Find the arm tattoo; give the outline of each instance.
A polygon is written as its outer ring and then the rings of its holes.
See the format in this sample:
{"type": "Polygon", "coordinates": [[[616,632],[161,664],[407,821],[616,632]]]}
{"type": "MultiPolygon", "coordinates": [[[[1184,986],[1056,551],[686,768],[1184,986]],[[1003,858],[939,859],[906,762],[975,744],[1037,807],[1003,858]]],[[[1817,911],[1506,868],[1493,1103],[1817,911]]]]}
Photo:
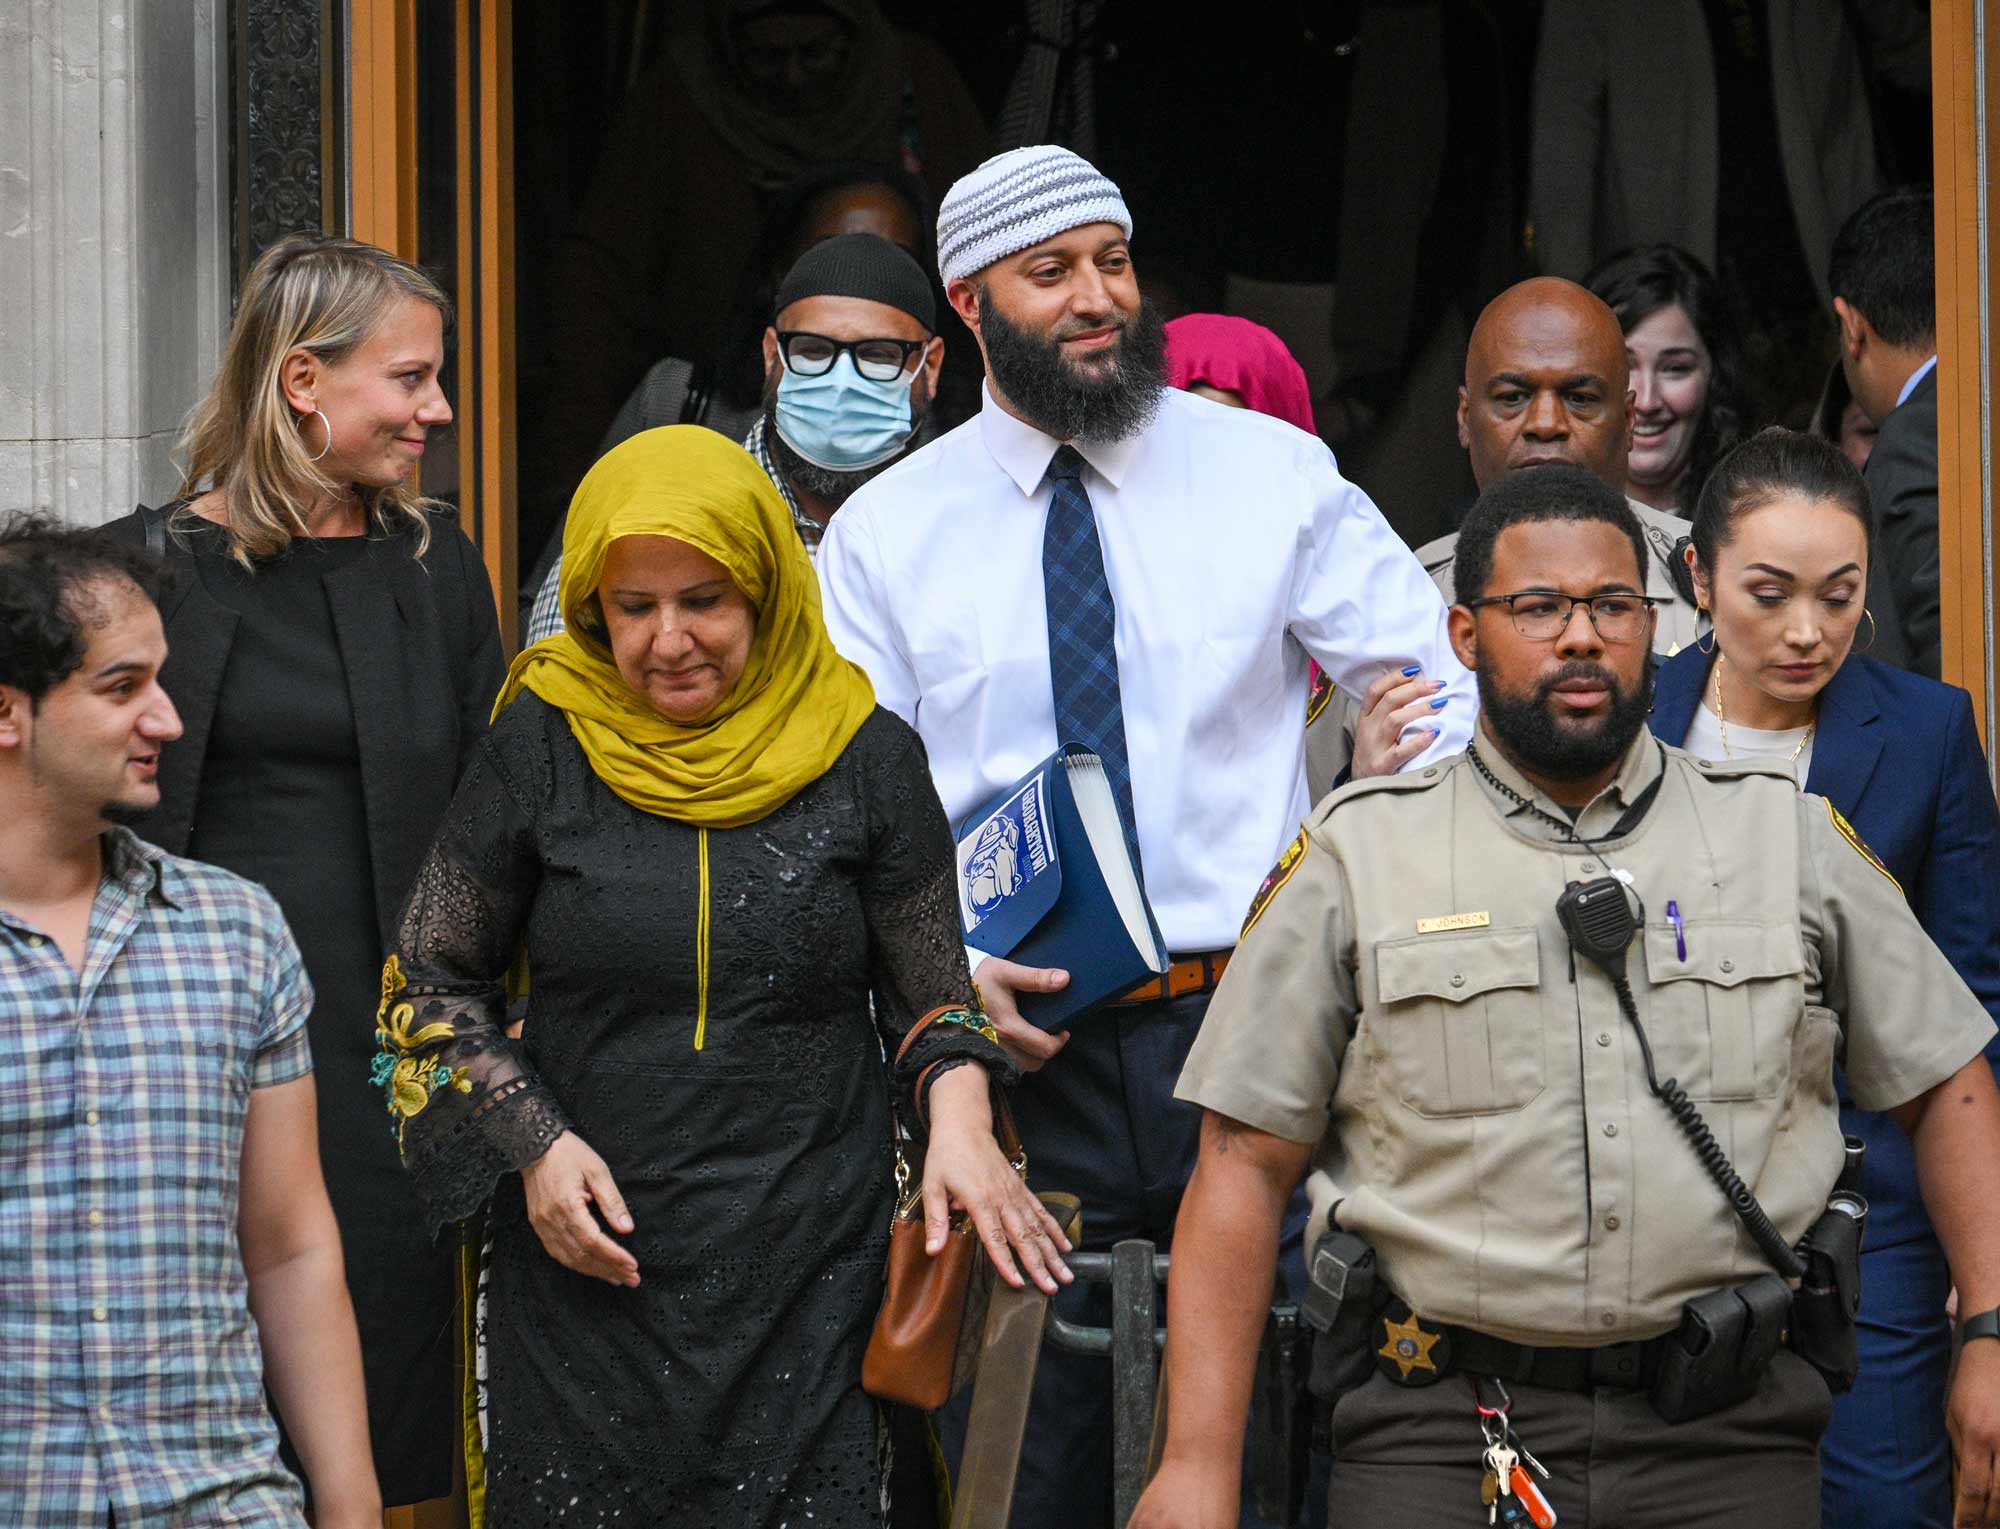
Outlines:
{"type": "Polygon", "coordinates": [[[1216,1155],[1227,1155],[1233,1139],[1246,1128],[1232,1117],[1211,1112],[1207,1117],[1211,1144],[1216,1155]]]}

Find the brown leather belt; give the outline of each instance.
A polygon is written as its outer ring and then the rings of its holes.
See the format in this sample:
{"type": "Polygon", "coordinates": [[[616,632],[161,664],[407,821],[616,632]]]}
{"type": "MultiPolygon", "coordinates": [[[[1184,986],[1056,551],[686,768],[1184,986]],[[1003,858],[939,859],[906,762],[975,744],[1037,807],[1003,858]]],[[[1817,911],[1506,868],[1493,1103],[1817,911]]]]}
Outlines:
{"type": "Polygon", "coordinates": [[[1111,1006],[1129,1005],[1213,991],[1230,959],[1232,951],[1172,957],[1165,975],[1150,980],[1111,1000],[1111,1006]]]}

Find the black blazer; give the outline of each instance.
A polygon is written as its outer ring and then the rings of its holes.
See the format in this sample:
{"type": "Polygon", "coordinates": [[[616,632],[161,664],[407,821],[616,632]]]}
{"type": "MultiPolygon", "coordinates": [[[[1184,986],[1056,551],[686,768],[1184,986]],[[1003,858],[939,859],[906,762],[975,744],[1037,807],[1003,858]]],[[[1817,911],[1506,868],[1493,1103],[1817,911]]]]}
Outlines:
{"type": "Polygon", "coordinates": [[[1875,553],[1869,581],[1869,604],[1884,634],[1874,650],[1877,658],[1937,680],[1941,673],[1939,510],[1939,473],[1936,372],[1935,367],[1882,423],[1863,475],[1870,491],[1875,533],[1875,553]]]}
{"type": "MultiPolygon", "coordinates": [[[[326,580],[356,723],[374,886],[384,950],[394,944],[394,924],[453,795],[458,778],[484,733],[504,672],[495,606],[482,562],[450,511],[431,512],[429,548],[418,559],[411,532],[371,541],[365,556],[326,580]]],[[[184,853],[190,840],[206,748],[238,617],[209,594],[194,566],[197,546],[220,550],[223,531],[206,523],[169,530],[164,541],[171,580],[160,605],[170,652],[160,678],[184,722],[183,736],[164,750],[158,777],[162,803],[136,830],[171,853],[184,853]]],[[[105,528],[120,539],[145,545],[145,517],[165,513],[143,507],[105,528]]]]}

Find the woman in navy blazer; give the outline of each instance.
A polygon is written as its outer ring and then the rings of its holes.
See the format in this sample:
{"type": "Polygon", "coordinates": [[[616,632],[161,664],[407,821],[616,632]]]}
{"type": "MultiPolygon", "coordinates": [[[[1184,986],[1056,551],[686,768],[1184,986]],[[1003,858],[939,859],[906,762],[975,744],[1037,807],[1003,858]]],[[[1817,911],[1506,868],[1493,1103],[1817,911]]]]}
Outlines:
{"type": "MultiPolygon", "coordinates": [[[[1705,757],[1765,755],[1805,765],[1803,789],[1826,798],[1851,824],[1903,890],[1921,924],[1990,1012],[2000,1017],[2000,817],[1967,693],[1853,652],[1866,585],[1870,519],[1866,486],[1836,447],[1794,432],[1770,429],[1722,461],[1703,490],[1689,558],[1700,604],[1715,624],[1709,639],[1668,659],[1657,673],[1651,726],[1659,738],[1705,757]]],[[[1864,1241],[1859,1381],[1837,1404],[1822,1446],[1826,1527],[1950,1524],[1950,1454],[1943,1413],[1950,1360],[1946,1263],[1919,1196],[1910,1139],[1886,1117],[1855,1110],[1841,1082],[1843,1127],[1867,1142],[1863,1189],[1871,1207],[1864,1241]]],[[[2000,1038],[1988,1055],[2000,1063],[2000,1038]]]]}

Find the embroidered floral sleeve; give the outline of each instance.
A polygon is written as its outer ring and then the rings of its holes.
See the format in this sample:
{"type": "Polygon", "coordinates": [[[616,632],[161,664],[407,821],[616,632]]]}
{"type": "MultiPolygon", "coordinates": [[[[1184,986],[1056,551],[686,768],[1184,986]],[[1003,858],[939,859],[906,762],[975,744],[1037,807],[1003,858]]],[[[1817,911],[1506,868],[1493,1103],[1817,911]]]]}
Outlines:
{"type": "Polygon", "coordinates": [[[499,1176],[537,1160],[569,1124],[505,1030],[506,974],[514,961],[540,874],[532,821],[512,791],[490,741],[475,755],[401,917],[396,944],[383,969],[372,1078],[384,1094],[387,1116],[434,1232],[475,1212],[499,1176]]]}
{"type": "MultiPolygon", "coordinates": [[[[897,1070],[907,1118],[912,1121],[925,1119],[924,1103],[910,1093],[918,1077],[935,1063],[983,1065],[996,1088],[1011,1087],[1018,1075],[982,1010],[966,964],[954,874],[956,865],[953,840],[917,735],[898,720],[880,713],[869,726],[895,730],[865,769],[872,854],[862,887],[863,906],[872,937],[876,1016],[891,1057],[915,1019],[937,1007],[950,1006],[919,1038],[897,1070]]],[[[926,1090],[948,1068],[939,1066],[925,1081],[926,1090]]]]}

